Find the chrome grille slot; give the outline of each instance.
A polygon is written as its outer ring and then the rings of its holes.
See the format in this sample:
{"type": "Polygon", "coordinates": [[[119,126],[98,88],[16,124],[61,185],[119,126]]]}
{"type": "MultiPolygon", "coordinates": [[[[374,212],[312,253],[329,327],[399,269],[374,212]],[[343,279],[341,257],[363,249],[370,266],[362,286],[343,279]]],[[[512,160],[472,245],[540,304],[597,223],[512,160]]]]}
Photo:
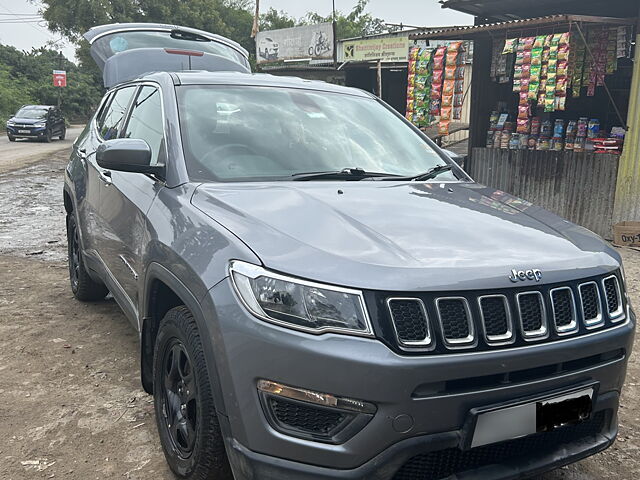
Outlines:
{"type": "Polygon", "coordinates": [[[577,317],[574,297],[571,288],[567,287],[552,289],[550,292],[554,323],[558,334],[567,334],[576,332],[578,328],[577,317]]]}
{"type": "Polygon", "coordinates": [[[599,290],[596,282],[589,282],[580,285],[579,288],[581,307],[585,326],[589,328],[593,328],[603,324],[603,319],[601,303],[599,290]]]}
{"type": "Polygon", "coordinates": [[[436,304],[439,320],[445,342],[450,348],[472,346],[475,340],[475,332],[469,307],[467,300],[463,297],[447,297],[437,299],[436,304]]]}
{"type": "Polygon", "coordinates": [[[526,292],[517,295],[517,302],[521,324],[523,335],[526,339],[538,339],[546,337],[548,333],[546,315],[543,296],[540,292],[526,292]]]}
{"type": "Polygon", "coordinates": [[[406,298],[388,298],[387,304],[391,317],[396,336],[400,344],[405,347],[429,347],[432,343],[432,338],[431,331],[425,307],[422,301],[418,299],[406,298]]]}
{"type": "Polygon", "coordinates": [[[509,343],[514,339],[513,334],[512,321],[507,299],[504,295],[488,295],[479,297],[480,310],[486,339],[487,343],[493,345],[509,343]]]}
{"type": "Polygon", "coordinates": [[[603,279],[603,287],[605,294],[605,298],[607,307],[607,311],[612,321],[619,321],[623,319],[623,308],[620,287],[617,276],[613,275],[603,279]]]}

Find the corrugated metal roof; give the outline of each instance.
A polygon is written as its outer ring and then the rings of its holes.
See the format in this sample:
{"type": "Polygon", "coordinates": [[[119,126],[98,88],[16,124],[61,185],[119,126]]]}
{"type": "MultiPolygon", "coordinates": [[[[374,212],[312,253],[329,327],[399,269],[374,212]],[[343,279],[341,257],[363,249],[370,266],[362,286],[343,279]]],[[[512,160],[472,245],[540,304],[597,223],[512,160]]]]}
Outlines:
{"type": "Polygon", "coordinates": [[[628,24],[633,25],[636,23],[636,19],[628,19],[572,15],[554,15],[550,16],[491,23],[481,25],[469,26],[448,27],[439,29],[433,29],[415,34],[409,36],[411,40],[426,39],[458,39],[476,36],[491,32],[524,29],[529,27],[558,26],[573,23],[589,23],[623,25],[628,24]]]}
{"type": "Polygon", "coordinates": [[[479,17],[505,21],[516,19],[562,14],[601,16],[609,16],[623,18],[634,17],[638,15],[640,4],[634,0],[608,0],[604,1],[586,0],[439,0],[443,7],[470,14],[479,17]]]}

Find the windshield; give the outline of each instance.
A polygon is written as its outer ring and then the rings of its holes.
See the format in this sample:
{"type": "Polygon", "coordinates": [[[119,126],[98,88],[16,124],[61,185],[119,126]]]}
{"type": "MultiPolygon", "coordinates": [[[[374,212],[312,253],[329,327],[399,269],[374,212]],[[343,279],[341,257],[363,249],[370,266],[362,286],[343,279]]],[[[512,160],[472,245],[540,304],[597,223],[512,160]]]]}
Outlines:
{"type": "Polygon", "coordinates": [[[163,48],[187,50],[201,51],[206,53],[219,55],[232,60],[243,65],[248,65],[247,59],[238,51],[224,44],[198,36],[193,39],[172,36],[170,32],[150,31],[138,31],[112,33],[99,38],[92,44],[92,49],[103,61],[118,53],[129,50],[141,48],[163,48]]]}
{"type": "Polygon", "coordinates": [[[46,118],[47,110],[42,109],[26,108],[22,108],[16,113],[15,117],[19,118],[34,119],[42,119],[46,118]]]}
{"type": "MultiPolygon", "coordinates": [[[[312,172],[340,171],[346,168],[357,168],[365,171],[405,176],[418,175],[446,162],[430,146],[427,142],[396,115],[372,98],[299,89],[237,86],[198,86],[178,86],[178,96],[184,152],[190,176],[197,181],[234,181],[290,179],[293,175],[312,172]]],[[[456,180],[453,172],[443,172],[437,180],[456,180]]]]}

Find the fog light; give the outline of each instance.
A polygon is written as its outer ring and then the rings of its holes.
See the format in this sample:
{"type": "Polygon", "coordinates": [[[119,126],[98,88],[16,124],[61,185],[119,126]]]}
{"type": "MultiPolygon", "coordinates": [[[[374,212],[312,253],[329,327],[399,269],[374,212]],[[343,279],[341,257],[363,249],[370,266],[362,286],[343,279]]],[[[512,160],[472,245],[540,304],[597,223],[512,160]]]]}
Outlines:
{"type": "Polygon", "coordinates": [[[330,443],[343,443],[365,427],[376,412],[376,406],[367,402],[289,386],[266,380],[259,380],[257,385],[264,411],[272,427],[282,433],[301,438],[330,443]]]}

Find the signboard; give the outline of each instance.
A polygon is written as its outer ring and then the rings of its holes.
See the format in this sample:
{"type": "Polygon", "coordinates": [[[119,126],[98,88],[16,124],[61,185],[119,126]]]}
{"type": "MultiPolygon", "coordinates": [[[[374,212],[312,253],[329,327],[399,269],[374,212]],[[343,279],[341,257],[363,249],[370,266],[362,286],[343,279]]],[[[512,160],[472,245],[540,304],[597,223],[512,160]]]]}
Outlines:
{"type": "Polygon", "coordinates": [[[333,27],[331,23],[325,23],[314,25],[305,26],[269,31],[259,32],[256,38],[256,47],[258,64],[263,64],[297,60],[333,60],[334,52],[334,42],[333,27]]]}
{"type": "Polygon", "coordinates": [[[345,41],[343,45],[344,51],[344,61],[359,62],[369,61],[396,62],[408,62],[408,58],[410,42],[408,37],[396,37],[392,38],[374,38],[359,40],[345,41]]]}
{"type": "Polygon", "coordinates": [[[66,87],[67,84],[66,71],[58,70],[54,70],[53,73],[53,85],[56,87],[66,87]]]}

